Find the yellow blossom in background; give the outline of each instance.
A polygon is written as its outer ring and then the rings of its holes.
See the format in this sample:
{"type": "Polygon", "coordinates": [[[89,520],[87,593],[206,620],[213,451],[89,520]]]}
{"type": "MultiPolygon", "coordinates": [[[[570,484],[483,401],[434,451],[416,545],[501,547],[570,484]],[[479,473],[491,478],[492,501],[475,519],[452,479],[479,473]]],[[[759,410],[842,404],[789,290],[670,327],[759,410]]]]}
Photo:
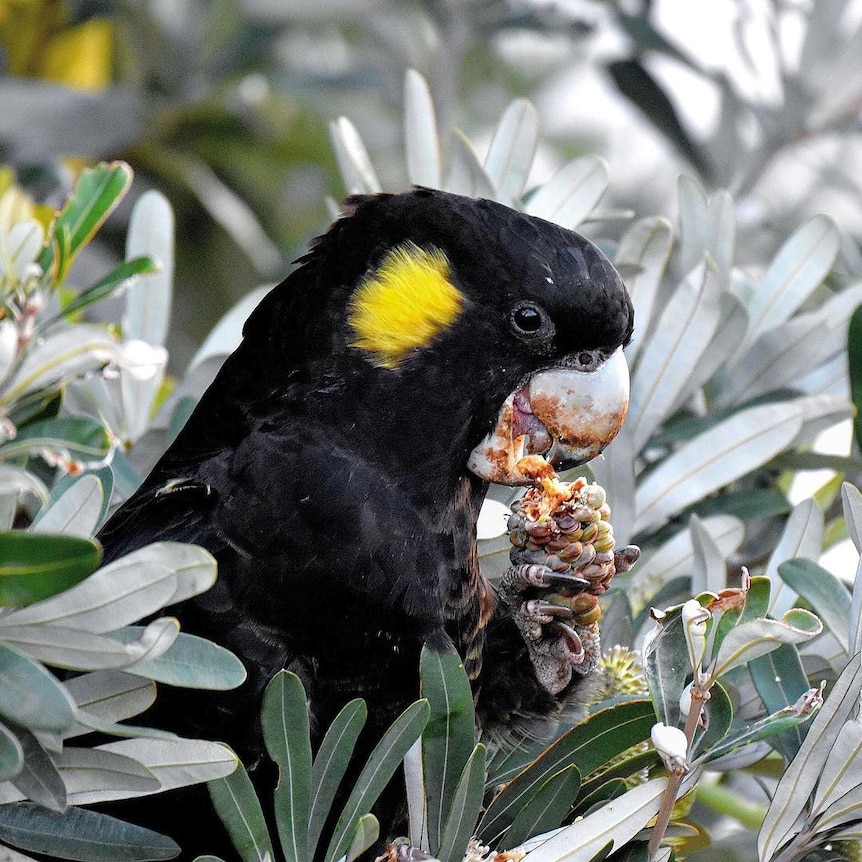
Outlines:
{"type": "Polygon", "coordinates": [[[108,20],[96,18],[71,26],[68,5],[47,0],[0,0],[0,42],[7,57],[9,71],[15,76],[40,78],[81,90],[95,92],[111,83],[114,48],[114,25],[108,20]]]}

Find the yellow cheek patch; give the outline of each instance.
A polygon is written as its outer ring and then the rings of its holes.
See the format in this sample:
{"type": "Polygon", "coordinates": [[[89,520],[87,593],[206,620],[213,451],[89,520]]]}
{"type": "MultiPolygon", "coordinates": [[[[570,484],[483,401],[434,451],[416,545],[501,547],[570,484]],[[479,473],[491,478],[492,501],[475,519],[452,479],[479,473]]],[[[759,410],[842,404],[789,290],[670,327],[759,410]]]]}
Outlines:
{"type": "Polygon", "coordinates": [[[464,296],[450,280],[449,262],[441,250],[425,250],[410,241],[387,253],[379,267],[356,289],[349,312],[348,322],[356,336],[350,345],[368,352],[373,363],[379,367],[394,369],[412,350],[424,347],[455,321],[464,306],[464,296]]]}

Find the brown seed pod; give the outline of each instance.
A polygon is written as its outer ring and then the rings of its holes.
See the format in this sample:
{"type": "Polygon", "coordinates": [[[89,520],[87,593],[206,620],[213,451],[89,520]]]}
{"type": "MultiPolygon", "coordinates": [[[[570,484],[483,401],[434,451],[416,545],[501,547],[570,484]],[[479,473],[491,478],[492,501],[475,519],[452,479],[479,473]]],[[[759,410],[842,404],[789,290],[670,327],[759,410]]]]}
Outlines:
{"type": "Polygon", "coordinates": [[[533,485],[515,505],[508,523],[512,545],[510,559],[514,565],[543,565],[554,572],[571,574],[590,582],[587,589],[558,588],[545,592],[542,598],[552,603],[566,606],[575,614],[570,624],[580,633],[584,633],[598,651],[598,621],[601,615],[598,597],[606,592],[615,572],[615,541],[606,492],[598,485],[579,478],[572,482],[564,482],[552,471],[538,471],[533,485]]]}

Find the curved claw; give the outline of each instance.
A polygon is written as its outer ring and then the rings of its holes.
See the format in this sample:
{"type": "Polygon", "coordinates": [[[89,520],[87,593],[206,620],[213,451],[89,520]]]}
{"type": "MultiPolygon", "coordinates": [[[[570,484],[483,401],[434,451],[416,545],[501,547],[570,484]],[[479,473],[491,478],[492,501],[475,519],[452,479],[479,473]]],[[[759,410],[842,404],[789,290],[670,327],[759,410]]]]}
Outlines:
{"type": "Polygon", "coordinates": [[[588,580],[577,576],[549,571],[544,577],[548,587],[558,587],[565,588],[573,592],[580,592],[592,589],[592,586],[588,580]]]}
{"type": "Polygon", "coordinates": [[[538,599],[535,599],[525,602],[524,607],[525,614],[534,620],[545,623],[549,623],[559,618],[570,620],[574,618],[575,614],[571,609],[563,605],[556,604],[538,599]]]}
{"type": "Polygon", "coordinates": [[[565,638],[570,648],[570,660],[572,664],[579,664],[583,662],[586,654],[581,638],[573,628],[565,623],[556,619],[552,624],[565,638]]]}
{"type": "Polygon", "coordinates": [[[616,574],[629,571],[634,565],[640,557],[640,547],[633,545],[629,545],[614,551],[614,566],[616,574]]]}
{"type": "Polygon", "coordinates": [[[506,572],[501,580],[501,591],[504,595],[515,594],[522,594],[531,589],[545,590],[550,589],[564,589],[571,594],[576,594],[591,589],[593,585],[589,581],[583,578],[568,574],[554,572],[546,566],[538,564],[530,564],[510,567],[506,572]]]}

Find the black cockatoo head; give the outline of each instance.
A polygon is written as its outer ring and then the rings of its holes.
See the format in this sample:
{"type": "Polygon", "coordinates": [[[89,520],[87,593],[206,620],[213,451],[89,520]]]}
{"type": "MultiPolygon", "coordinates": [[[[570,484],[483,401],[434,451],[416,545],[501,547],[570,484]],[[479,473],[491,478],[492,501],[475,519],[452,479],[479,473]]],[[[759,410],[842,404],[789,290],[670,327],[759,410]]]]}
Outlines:
{"type": "MultiPolygon", "coordinates": [[[[432,469],[446,463],[490,481],[521,485],[529,480],[516,468],[522,453],[548,454],[557,466],[586,461],[601,451],[619,430],[628,402],[628,372],[621,350],[633,331],[633,307],[618,273],[594,244],[578,234],[494,202],[423,189],[397,195],[359,196],[347,199],[344,216],[314,246],[300,269],[262,303],[245,328],[246,350],[280,350],[288,383],[314,385],[313,394],[306,392],[304,408],[350,435],[352,446],[366,439],[392,463],[426,461],[432,469]]],[[[260,375],[277,386],[269,356],[270,367],[260,375]]]]}

